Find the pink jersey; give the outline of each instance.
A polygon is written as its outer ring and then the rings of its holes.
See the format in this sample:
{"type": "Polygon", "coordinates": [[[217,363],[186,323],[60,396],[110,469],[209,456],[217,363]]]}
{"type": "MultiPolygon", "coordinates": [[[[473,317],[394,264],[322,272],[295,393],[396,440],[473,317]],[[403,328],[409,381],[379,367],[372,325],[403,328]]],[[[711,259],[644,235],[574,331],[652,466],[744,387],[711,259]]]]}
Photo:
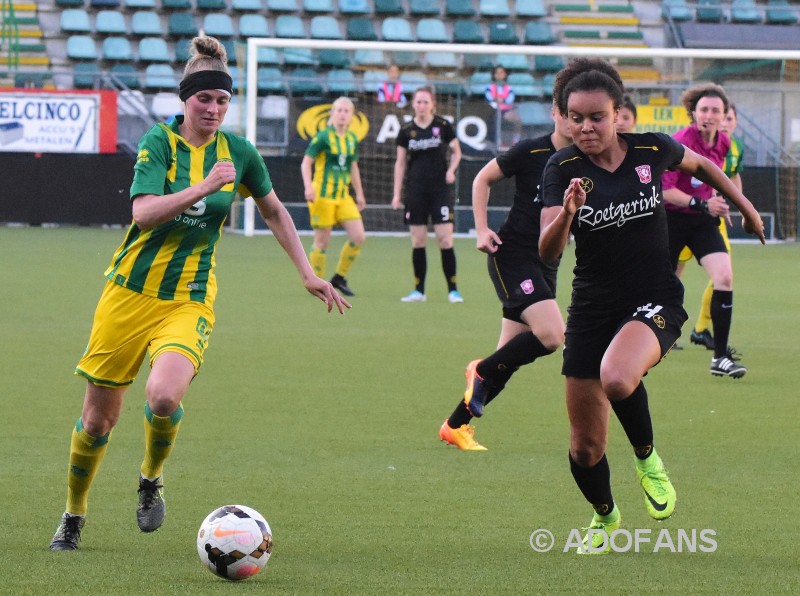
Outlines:
{"type": "MultiPolygon", "coordinates": [[[[730,139],[727,134],[717,133],[715,143],[711,146],[707,145],[702,138],[698,127],[694,124],[675,133],[672,137],[696,153],[707,158],[721,169],[730,147],[730,139]]],[[[707,200],[713,196],[713,188],[687,173],[679,170],[667,171],[662,175],[662,184],[663,190],[675,188],[699,199],[707,200]]],[[[666,203],[667,210],[685,213],[697,213],[687,207],[676,206],[670,203],[666,203]]]]}

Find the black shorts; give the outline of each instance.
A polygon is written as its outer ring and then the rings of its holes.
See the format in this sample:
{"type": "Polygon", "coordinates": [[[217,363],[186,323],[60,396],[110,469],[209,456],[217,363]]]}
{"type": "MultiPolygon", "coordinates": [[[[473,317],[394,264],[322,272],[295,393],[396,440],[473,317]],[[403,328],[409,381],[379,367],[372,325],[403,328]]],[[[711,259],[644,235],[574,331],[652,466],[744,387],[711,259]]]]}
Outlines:
{"type": "Polygon", "coordinates": [[[675,269],[679,260],[679,256],[685,246],[689,248],[698,261],[704,256],[714,253],[727,253],[728,251],[725,241],[719,229],[719,217],[714,217],[704,214],[692,214],[668,211],[667,216],[669,236],[670,262],[675,269]]]}
{"type": "Polygon", "coordinates": [[[543,266],[536,256],[535,249],[506,245],[500,245],[496,253],[489,255],[487,260],[489,275],[494,285],[497,295],[503,306],[503,317],[516,322],[525,323],[521,317],[522,312],[529,306],[538,302],[555,298],[557,271],[543,266]]]}
{"type": "Polygon", "coordinates": [[[658,339],[661,350],[661,358],[665,356],[680,336],[682,326],[689,316],[680,304],[670,304],[660,305],[654,301],[638,306],[621,307],[612,311],[598,312],[590,307],[580,309],[571,307],[567,321],[563,356],[562,375],[570,377],[596,379],[600,378],[600,364],[607,349],[614,337],[625,324],[634,320],[646,323],[653,331],[658,339]]]}
{"type": "Polygon", "coordinates": [[[428,225],[429,222],[435,225],[439,224],[454,223],[454,209],[453,186],[446,186],[433,189],[407,189],[405,195],[404,224],[409,225],[428,225]]]}

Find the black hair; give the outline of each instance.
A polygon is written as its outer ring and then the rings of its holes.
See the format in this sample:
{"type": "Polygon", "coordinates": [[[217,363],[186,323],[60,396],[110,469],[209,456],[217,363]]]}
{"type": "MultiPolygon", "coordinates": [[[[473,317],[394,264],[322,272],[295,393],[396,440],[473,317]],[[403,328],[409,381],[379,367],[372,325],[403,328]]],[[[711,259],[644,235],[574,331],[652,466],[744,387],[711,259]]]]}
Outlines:
{"type": "Polygon", "coordinates": [[[612,64],[602,59],[579,57],[571,60],[556,76],[553,90],[555,103],[562,115],[566,115],[569,96],[572,92],[601,90],[606,92],[614,103],[614,108],[617,109],[622,105],[624,93],[624,85],[619,74],[612,64]]]}

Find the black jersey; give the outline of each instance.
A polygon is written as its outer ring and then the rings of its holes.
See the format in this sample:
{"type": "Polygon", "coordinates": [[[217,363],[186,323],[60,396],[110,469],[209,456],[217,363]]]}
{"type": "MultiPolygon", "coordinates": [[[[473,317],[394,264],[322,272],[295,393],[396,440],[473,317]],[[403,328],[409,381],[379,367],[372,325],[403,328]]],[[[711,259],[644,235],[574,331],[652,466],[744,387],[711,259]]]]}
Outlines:
{"type": "Polygon", "coordinates": [[[560,150],[550,159],[545,169],[542,188],[543,206],[559,206],[563,204],[563,195],[571,179],[579,177],[586,192],[586,203],[575,213],[570,230],[575,237],[576,251],[572,305],[605,309],[639,301],[656,299],[668,303],[683,304],[683,288],[670,265],[667,223],[661,184],[661,173],[678,165],[683,158],[685,147],[664,133],[620,134],[627,145],[626,157],[614,173],[597,166],[575,146],[560,150]]]}
{"type": "Polygon", "coordinates": [[[406,172],[405,187],[414,191],[446,188],[446,172],[448,167],[447,154],[449,145],[456,136],[453,126],[446,120],[439,116],[434,116],[429,126],[425,128],[420,127],[412,120],[402,126],[397,138],[397,145],[405,148],[408,153],[408,166],[406,172]]]}
{"type": "Polygon", "coordinates": [[[542,207],[539,190],[543,172],[548,159],[556,152],[549,134],[533,139],[526,139],[512,146],[509,151],[498,156],[496,160],[499,167],[505,177],[515,179],[515,192],[512,206],[506,220],[498,232],[503,244],[510,243],[529,248],[533,248],[538,256],[538,242],[540,231],[540,218],[542,207]]]}

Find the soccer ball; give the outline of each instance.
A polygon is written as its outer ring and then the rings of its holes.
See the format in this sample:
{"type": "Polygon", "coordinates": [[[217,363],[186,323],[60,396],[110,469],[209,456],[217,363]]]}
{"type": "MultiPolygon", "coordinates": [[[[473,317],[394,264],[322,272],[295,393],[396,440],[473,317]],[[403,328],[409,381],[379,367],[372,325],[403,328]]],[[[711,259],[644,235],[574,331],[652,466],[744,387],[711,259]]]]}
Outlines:
{"type": "Polygon", "coordinates": [[[213,573],[227,580],[242,580],[258,573],[264,568],[271,554],[272,548],[272,533],[269,525],[262,515],[253,509],[242,505],[226,505],[215,510],[208,515],[200,526],[197,537],[197,550],[202,563],[213,573]]]}

